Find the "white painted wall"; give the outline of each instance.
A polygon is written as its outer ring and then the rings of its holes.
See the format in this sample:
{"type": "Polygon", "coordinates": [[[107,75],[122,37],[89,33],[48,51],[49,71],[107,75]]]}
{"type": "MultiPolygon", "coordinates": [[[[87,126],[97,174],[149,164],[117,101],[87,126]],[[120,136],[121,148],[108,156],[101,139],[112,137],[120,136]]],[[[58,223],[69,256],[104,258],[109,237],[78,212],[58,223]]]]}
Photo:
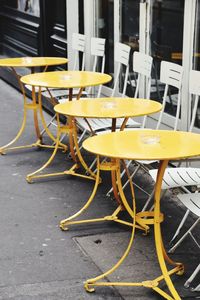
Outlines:
{"type": "Polygon", "coordinates": [[[184,130],[188,130],[190,121],[191,107],[191,100],[189,94],[189,72],[192,68],[193,67],[192,62],[194,50],[194,36],[195,20],[196,0],[185,0],[184,15],[184,19],[183,42],[183,66],[184,70],[183,79],[182,96],[181,111],[181,129],[184,130]]]}

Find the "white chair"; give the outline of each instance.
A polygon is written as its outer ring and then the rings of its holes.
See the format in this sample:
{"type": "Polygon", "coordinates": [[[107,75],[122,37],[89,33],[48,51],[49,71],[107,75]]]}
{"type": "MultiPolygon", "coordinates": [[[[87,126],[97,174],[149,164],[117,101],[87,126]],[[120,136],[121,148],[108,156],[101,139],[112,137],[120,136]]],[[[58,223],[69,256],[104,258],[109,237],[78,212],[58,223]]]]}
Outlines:
{"type": "MultiPolygon", "coordinates": [[[[72,38],[72,48],[74,52],[74,64],[72,70],[79,70],[81,71],[85,70],[85,49],[86,39],[85,35],[77,33],[73,33],[72,38]],[[83,63],[79,64],[81,58],[83,63]]],[[[68,97],[68,90],[62,89],[57,89],[51,88],[53,89],[49,89],[44,92],[42,92],[42,95],[48,98],[50,97],[52,100],[52,98],[58,100],[58,102],[59,102],[63,101],[61,99],[63,98],[65,102],[66,97],[68,97]]],[[[80,90],[74,89],[73,92],[74,95],[77,95],[79,91],[80,90]]]]}
{"type": "MultiPolygon", "coordinates": [[[[137,98],[139,94],[139,90],[140,84],[142,79],[145,79],[145,83],[147,86],[146,100],[150,98],[151,82],[151,75],[153,59],[152,57],[146,54],[139,52],[135,51],[133,54],[133,70],[137,76],[136,81],[136,85],[135,89],[134,98],[137,98]]],[[[137,129],[146,127],[145,126],[147,118],[147,117],[146,115],[143,119],[141,126],[137,128],[137,129]]],[[[108,196],[112,193],[113,189],[112,187],[107,193],[106,195],[108,196]]],[[[127,164],[127,168],[130,166],[131,162],[130,160],[127,164]]],[[[123,177],[125,173],[125,171],[121,172],[121,177],[123,177]]],[[[125,186],[129,183],[127,182],[126,181],[125,186]]],[[[143,192],[145,192],[144,189],[143,192]]]]}
{"type": "MultiPolygon", "coordinates": [[[[79,70],[83,71],[85,68],[85,47],[86,39],[85,35],[77,33],[73,33],[72,38],[72,48],[74,52],[74,64],[72,70],[79,70]],[[81,57],[82,61],[81,65],[79,65],[79,61],[81,57]]],[[[64,89],[56,89],[52,88],[50,89],[46,89],[42,91],[42,95],[48,99],[53,103],[56,101],[60,102],[59,103],[67,101],[69,94],[68,90],[64,89]]],[[[47,125],[47,129],[48,128],[52,125],[56,127],[57,127],[57,123],[55,122],[56,116],[55,114],[51,119],[47,125]]],[[[73,95],[77,95],[79,91],[80,90],[74,89],[73,91],[73,95]]],[[[41,135],[45,134],[45,130],[41,130],[41,135]]],[[[64,136],[60,139],[62,140],[64,136]]]]}
{"type": "MultiPolygon", "coordinates": [[[[168,251],[169,253],[173,253],[180,244],[189,236],[191,237],[197,247],[200,249],[200,244],[194,236],[192,232],[195,228],[200,222],[200,192],[193,193],[185,187],[190,186],[200,186],[200,168],[182,167],[177,167],[175,168],[167,168],[165,171],[162,184],[162,189],[166,190],[178,187],[181,187],[185,194],[178,193],[177,197],[186,208],[186,211],[177,229],[170,242],[170,244],[177,238],[181,231],[191,211],[197,218],[193,223],[185,232],[168,251]]],[[[193,106],[189,131],[193,130],[198,105],[200,93],[200,72],[198,71],[190,70],[189,86],[189,90],[190,94],[194,96],[193,106]]],[[[200,263],[185,283],[184,285],[187,289],[195,277],[196,277],[200,270],[200,263]]],[[[155,170],[150,170],[149,172],[152,178],[156,181],[157,169],[155,170]]],[[[192,289],[195,292],[200,291],[200,282],[196,287],[192,289]]]]}
{"type": "MultiPolygon", "coordinates": [[[[192,212],[197,218],[195,221],[185,232],[178,240],[169,250],[168,253],[173,253],[180,244],[189,236],[190,236],[199,250],[197,251],[200,251],[200,243],[193,234],[193,231],[200,222],[200,193],[191,193],[189,192],[185,194],[178,194],[177,196],[178,198],[187,209],[185,214],[180,223],[172,240],[171,240],[172,242],[175,238],[180,232],[190,212],[192,212]]],[[[189,287],[191,283],[200,271],[200,263],[191,275],[190,275],[189,279],[185,282],[184,286],[187,288],[189,287]]],[[[200,283],[194,288],[192,288],[192,291],[197,292],[195,291],[200,291],[200,283]]],[[[200,173],[199,169],[197,173],[200,173]]]]}
{"type": "Polygon", "coordinates": [[[183,67],[177,64],[165,61],[161,61],[160,81],[161,83],[165,84],[164,94],[162,103],[162,107],[156,127],[156,129],[159,129],[162,121],[165,108],[168,97],[170,87],[174,87],[178,89],[177,104],[176,102],[177,107],[176,110],[175,121],[173,126],[173,130],[177,130],[180,112],[181,102],[181,91],[182,83],[183,71],[183,67]]]}
{"type": "MultiPolygon", "coordinates": [[[[191,192],[185,187],[190,186],[200,186],[200,168],[184,167],[178,167],[176,168],[167,168],[164,175],[162,185],[162,189],[165,190],[170,189],[176,187],[181,187],[184,192],[186,193],[177,195],[178,198],[187,209],[177,229],[170,242],[171,244],[178,236],[182,228],[185,223],[190,212],[197,216],[196,220],[191,226],[177,241],[169,250],[170,253],[174,252],[177,247],[184,241],[186,237],[191,236],[193,240],[200,250],[200,245],[196,238],[193,236],[192,231],[199,224],[200,220],[200,194],[191,192]]],[[[190,93],[194,96],[193,107],[191,117],[191,121],[189,131],[193,131],[192,130],[194,126],[200,93],[200,71],[190,71],[189,85],[189,89],[190,93]]],[[[153,170],[148,171],[155,182],[157,174],[157,169],[153,170]]],[[[188,280],[189,282],[186,281],[186,286],[197,274],[196,269],[188,280]]],[[[200,290],[200,285],[193,289],[196,290],[200,290]]]]}
{"type": "Polygon", "coordinates": [[[85,52],[86,36],[84,34],[74,33],[73,32],[72,39],[72,48],[75,52],[75,54],[73,70],[79,70],[83,71],[85,68],[85,52]],[[80,56],[78,55],[82,55],[82,63],[80,68],[79,64],[79,60],[80,56]]]}
{"type": "MultiPolygon", "coordinates": [[[[156,125],[156,129],[159,129],[160,126],[164,115],[165,105],[166,107],[167,97],[169,92],[169,88],[172,87],[176,88],[178,93],[177,102],[177,106],[175,118],[174,123],[172,128],[173,130],[177,130],[180,112],[181,98],[181,91],[182,81],[183,71],[183,67],[177,64],[165,61],[161,61],[160,74],[160,82],[164,84],[165,84],[165,86],[162,104],[162,109],[159,115],[158,121],[156,125]]],[[[148,172],[151,167],[152,163],[154,163],[157,161],[139,161],[137,160],[133,162],[135,164],[135,168],[132,174],[131,173],[131,178],[133,178],[141,167],[145,172],[148,172]]],[[[134,183],[137,187],[149,196],[149,197],[143,209],[144,211],[151,200],[153,194],[149,195],[145,190],[138,185],[134,183]]],[[[128,185],[128,181],[126,181],[123,187],[124,188],[128,185]]],[[[143,122],[143,126],[144,128],[146,121],[146,117],[143,122]]],[[[112,189],[107,193],[108,197],[112,191],[112,189]]],[[[130,161],[127,165],[127,167],[129,167],[131,163],[130,161]]],[[[150,86],[149,88],[149,94],[150,92],[150,86]]],[[[123,171],[122,175],[122,177],[124,173],[123,171]]]]}
{"type": "MultiPolygon", "coordinates": [[[[174,122],[175,123],[170,126],[172,126],[172,130],[176,130],[178,129],[178,125],[180,113],[181,101],[181,91],[182,85],[183,71],[183,67],[177,64],[165,61],[161,61],[160,74],[160,82],[164,84],[165,84],[165,86],[162,104],[162,109],[159,115],[158,121],[156,125],[156,129],[159,129],[162,122],[166,105],[168,97],[170,87],[173,87],[177,89],[178,97],[177,95],[176,112],[174,122]]],[[[148,172],[150,167],[151,169],[151,164],[157,162],[155,161],[136,161],[135,160],[136,164],[143,165],[143,169],[146,169],[148,172]]]]}
{"type": "MultiPolygon", "coordinates": [[[[72,70],[82,70],[82,72],[85,68],[85,43],[86,39],[85,35],[77,33],[73,33],[72,36],[72,48],[75,54],[74,59],[74,64],[72,70]],[[82,61],[81,68],[79,67],[78,69],[80,54],[82,57],[82,61]]],[[[42,89],[43,95],[44,96],[48,98],[51,97],[49,98],[55,97],[53,98],[59,97],[66,96],[66,91],[62,89],[56,89],[52,88],[52,89],[45,90],[47,89],[42,89]]],[[[30,90],[32,90],[32,86],[26,85],[25,87],[30,90]]],[[[36,89],[35,87],[37,93],[39,89],[37,86],[36,89]]]]}
{"type": "MultiPolygon", "coordinates": [[[[93,58],[93,62],[92,71],[96,72],[94,71],[100,70],[101,73],[104,73],[105,67],[105,44],[106,40],[102,38],[91,37],[91,55],[93,58]]],[[[84,137],[87,132],[87,128],[84,128],[85,124],[87,124],[84,119],[80,118],[76,118],[77,124],[79,128],[83,131],[78,141],[80,143],[84,137]]],[[[96,88],[93,88],[91,87],[87,89],[87,95],[91,95],[91,93],[93,97],[100,97],[102,88],[102,85],[101,85],[96,88]]]]}
{"type": "MultiPolygon", "coordinates": [[[[167,168],[164,175],[162,185],[162,189],[165,190],[172,188],[181,187],[187,194],[182,196],[182,194],[178,195],[178,198],[182,199],[182,197],[190,199],[192,193],[184,187],[189,186],[200,186],[200,168],[184,167],[177,167],[175,168],[167,168]]],[[[196,71],[190,71],[189,86],[189,90],[190,94],[195,96],[193,103],[193,107],[191,116],[191,120],[189,130],[190,132],[193,129],[198,105],[200,93],[200,71],[196,71]]],[[[186,215],[175,233],[171,241],[172,242],[177,236],[186,219],[187,215],[186,215]]],[[[153,169],[148,171],[154,181],[156,181],[157,169],[153,169]]],[[[192,201],[188,199],[188,202],[192,205],[192,201]]],[[[198,197],[195,194],[194,197],[198,197]]],[[[185,204],[185,199],[184,202],[185,204]]]]}
{"type": "MultiPolygon", "coordinates": [[[[113,88],[111,95],[111,97],[118,96],[125,97],[127,87],[129,70],[129,63],[130,47],[124,44],[120,43],[116,43],[115,48],[115,63],[117,63],[117,70],[113,88]],[[121,68],[125,68],[124,81],[122,88],[122,92],[123,93],[119,94],[118,89],[120,80],[121,68]]],[[[137,98],[139,91],[139,86],[142,76],[145,76],[148,81],[148,98],[150,93],[151,72],[152,62],[152,58],[149,56],[138,52],[134,52],[133,59],[133,70],[138,74],[138,78],[134,97],[137,98]]],[[[89,119],[89,123],[92,129],[96,134],[100,134],[103,131],[107,130],[111,128],[111,120],[107,119],[89,119]]],[[[87,122],[83,119],[78,123],[87,133],[91,134],[90,128],[87,122]]],[[[129,119],[127,123],[127,127],[136,128],[140,127],[142,125],[132,119],[129,119]]],[[[116,127],[119,128],[121,127],[123,120],[121,117],[117,122],[116,127]]],[[[146,119],[144,118],[143,125],[146,119]]]]}
{"type": "Polygon", "coordinates": [[[182,194],[178,194],[177,196],[178,198],[187,209],[185,214],[181,221],[171,242],[177,237],[181,230],[190,212],[191,212],[198,217],[197,218],[190,228],[186,231],[176,243],[170,248],[168,252],[171,253],[173,253],[176,249],[184,240],[189,234],[193,240],[200,250],[200,244],[194,236],[192,232],[197,225],[199,224],[200,220],[200,194],[198,193],[193,193],[187,192],[189,193],[182,194]]]}
{"type": "MultiPolygon", "coordinates": [[[[125,76],[124,77],[124,83],[122,89],[122,97],[124,97],[126,92],[128,75],[129,73],[129,61],[130,47],[124,44],[120,43],[116,43],[115,48],[115,55],[114,60],[117,65],[117,69],[111,96],[112,97],[116,96],[118,87],[119,87],[120,77],[122,67],[124,67],[125,76]]],[[[97,133],[99,131],[106,129],[111,128],[111,121],[108,119],[91,119],[87,122],[83,119],[77,118],[78,126],[83,129],[83,131],[88,133],[89,135],[92,134],[90,129],[90,125],[93,131],[93,132],[97,133]]]]}
{"type": "MultiPolygon", "coordinates": [[[[93,72],[98,71],[99,71],[102,73],[104,73],[105,67],[105,47],[106,39],[94,37],[92,37],[91,40],[91,55],[93,58],[93,63],[92,70],[93,72]]],[[[98,98],[101,95],[102,85],[99,85],[92,94],[93,95],[98,98]]],[[[92,91],[92,87],[89,87],[87,91],[88,95],[90,95],[92,91]]]]}
{"type": "MultiPolygon", "coordinates": [[[[145,83],[147,86],[147,92],[145,97],[146,99],[150,99],[151,79],[151,75],[153,59],[152,57],[146,54],[139,52],[135,51],[133,54],[133,70],[137,75],[137,81],[134,96],[134,98],[138,98],[139,94],[139,89],[141,82],[142,79],[145,79],[145,83]]],[[[145,116],[143,119],[143,120],[141,128],[144,128],[145,126],[147,117],[145,116]]]]}
{"type": "MultiPolygon", "coordinates": [[[[159,115],[158,121],[156,125],[156,129],[159,129],[162,122],[166,105],[168,95],[170,86],[171,87],[173,87],[177,89],[178,96],[177,97],[177,105],[175,117],[174,122],[174,124],[172,124],[172,130],[177,130],[179,121],[181,102],[181,92],[183,73],[183,67],[177,64],[165,61],[161,61],[160,76],[160,82],[164,84],[165,84],[165,86],[162,104],[162,109],[159,115]]],[[[134,161],[136,162],[143,165],[148,166],[146,167],[151,166],[151,164],[156,161],[134,161]]]]}
{"type": "MultiPolygon", "coordinates": [[[[114,53],[114,61],[116,65],[117,70],[116,71],[116,75],[114,79],[114,81],[113,88],[111,93],[111,97],[118,96],[125,97],[127,86],[129,71],[129,62],[130,50],[131,50],[130,46],[126,45],[122,43],[117,43],[115,44],[114,53]],[[120,83],[122,69],[124,69],[124,78],[122,86],[121,87],[122,91],[121,95],[118,91],[118,90],[120,83]]],[[[90,119],[87,121],[84,119],[80,118],[76,118],[78,126],[83,130],[84,135],[83,135],[79,138],[79,142],[82,140],[85,135],[86,134],[90,135],[97,134],[101,134],[101,133],[111,129],[112,125],[112,123],[110,119],[90,119]],[[91,133],[91,129],[92,127],[92,131],[91,133]]],[[[123,121],[123,119],[118,119],[117,122],[116,127],[120,127],[123,121]]],[[[140,124],[132,120],[131,119],[132,126],[137,126],[137,128],[140,124]]],[[[97,159],[95,159],[90,166],[91,169],[95,164],[96,160],[97,159]]]]}

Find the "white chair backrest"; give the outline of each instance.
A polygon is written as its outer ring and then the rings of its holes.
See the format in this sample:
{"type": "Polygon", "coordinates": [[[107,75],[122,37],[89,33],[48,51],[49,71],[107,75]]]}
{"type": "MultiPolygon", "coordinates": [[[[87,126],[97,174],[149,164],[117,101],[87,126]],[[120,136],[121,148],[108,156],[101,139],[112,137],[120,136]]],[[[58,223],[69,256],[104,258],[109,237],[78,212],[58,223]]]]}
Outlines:
{"type": "Polygon", "coordinates": [[[193,129],[196,116],[197,108],[198,108],[198,104],[200,93],[200,71],[191,70],[190,72],[189,83],[189,90],[190,94],[194,95],[195,96],[194,99],[193,107],[191,116],[191,120],[190,124],[189,131],[193,131],[191,130],[193,129]]]}
{"type": "MultiPolygon", "coordinates": [[[[139,52],[135,51],[133,54],[133,71],[138,74],[136,87],[134,97],[137,98],[139,93],[139,88],[142,77],[147,79],[147,91],[146,98],[148,99],[150,98],[151,80],[151,74],[153,58],[150,56],[146,54],[139,52]]],[[[146,115],[143,119],[142,126],[140,127],[144,128],[146,123],[147,117],[146,115]]]]}
{"type": "Polygon", "coordinates": [[[122,43],[117,43],[115,44],[114,55],[114,60],[116,64],[117,62],[117,69],[115,78],[114,85],[111,96],[112,97],[114,96],[118,87],[120,75],[120,72],[123,65],[125,68],[125,74],[123,88],[122,93],[122,97],[124,97],[126,92],[127,83],[129,70],[129,60],[130,50],[131,50],[130,46],[126,45],[122,43]]]}
{"type": "MultiPolygon", "coordinates": [[[[91,37],[91,55],[94,56],[93,66],[92,67],[92,71],[96,72],[98,63],[101,59],[101,63],[100,72],[103,73],[104,73],[105,67],[105,44],[106,40],[102,38],[91,37]]],[[[102,86],[103,85],[100,85],[97,90],[96,97],[100,97],[102,86]]],[[[88,94],[90,94],[92,88],[90,87],[88,90],[88,94]]]]}
{"type": "Polygon", "coordinates": [[[133,71],[137,73],[138,73],[137,83],[134,97],[138,97],[139,87],[142,76],[147,78],[148,82],[148,87],[147,94],[146,98],[149,99],[150,95],[151,79],[151,74],[153,58],[150,56],[146,54],[139,52],[135,51],[133,54],[133,71]]]}
{"type": "Polygon", "coordinates": [[[173,130],[177,130],[180,112],[181,100],[181,92],[183,73],[183,67],[177,64],[166,61],[162,61],[161,63],[160,76],[160,81],[165,84],[164,97],[163,95],[162,109],[160,113],[158,122],[156,128],[157,129],[158,129],[161,123],[166,103],[168,93],[169,89],[169,86],[172,86],[178,89],[178,96],[176,105],[177,105],[175,120],[174,126],[173,130]]]}
{"type": "Polygon", "coordinates": [[[72,49],[75,50],[75,56],[73,70],[76,70],[79,62],[79,52],[82,53],[82,64],[80,70],[82,70],[82,72],[85,68],[85,43],[86,39],[85,35],[77,33],[73,33],[72,38],[72,49]]]}
{"type": "Polygon", "coordinates": [[[91,55],[102,57],[105,55],[105,45],[106,39],[93,37],[91,39],[91,55]]]}

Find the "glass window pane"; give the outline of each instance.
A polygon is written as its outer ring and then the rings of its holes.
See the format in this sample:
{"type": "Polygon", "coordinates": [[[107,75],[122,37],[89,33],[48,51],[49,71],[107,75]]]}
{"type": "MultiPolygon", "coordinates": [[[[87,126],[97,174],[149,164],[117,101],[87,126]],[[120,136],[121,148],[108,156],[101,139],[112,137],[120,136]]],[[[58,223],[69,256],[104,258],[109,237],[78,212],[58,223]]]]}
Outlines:
{"type": "MultiPolygon", "coordinates": [[[[113,75],[114,71],[114,62],[113,64],[114,58],[114,1],[112,0],[106,1],[108,0],[97,0],[96,3],[97,7],[96,11],[98,12],[98,17],[96,21],[97,35],[98,37],[105,38],[106,40],[106,47],[105,56],[106,60],[105,65],[105,73],[107,73],[113,75]]],[[[112,86],[112,82],[108,84],[108,86],[112,86]]]]}
{"type": "Polygon", "coordinates": [[[139,0],[122,0],[121,15],[122,24],[121,25],[121,41],[130,45],[134,50],[138,50],[139,28],[139,0]]]}
{"type": "MultiPolygon", "coordinates": [[[[135,96],[134,95],[135,89],[135,84],[134,75],[132,69],[133,62],[132,59],[132,55],[134,51],[138,51],[139,49],[139,0],[122,0],[121,3],[121,23],[122,21],[121,28],[121,42],[126,44],[130,46],[131,48],[129,67],[130,72],[130,76],[129,81],[132,84],[128,84],[126,94],[131,97],[135,96]]],[[[123,82],[123,75],[122,77],[122,84],[123,82]]]]}
{"type": "Polygon", "coordinates": [[[40,15],[40,11],[39,0],[19,0],[14,2],[16,2],[16,5],[15,5],[18,10],[23,12],[26,13],[39,17],[40,15]]]}
{"type": "MultiPolygon", "coordinates": [[[[152,87],[151,98],[162,102],[162,100],[164,89],[164,85],[159,81],[160,75],[160,64],[162,60],[164,60],[176,63],[182,65],[182,55],[183,33],[184,4],[184,0],[168,0],[161,1],[155,0],[153,6],[152,32],[150,37],[151,41],[151,52],[154,59],[154,66],[152,74],[152,87]]],[[[176,111],[177,103],[177,88],[170,88],[170,94],[168,97],[166,106],[165,111],[171,115],[175,115],[176,111]]]]}

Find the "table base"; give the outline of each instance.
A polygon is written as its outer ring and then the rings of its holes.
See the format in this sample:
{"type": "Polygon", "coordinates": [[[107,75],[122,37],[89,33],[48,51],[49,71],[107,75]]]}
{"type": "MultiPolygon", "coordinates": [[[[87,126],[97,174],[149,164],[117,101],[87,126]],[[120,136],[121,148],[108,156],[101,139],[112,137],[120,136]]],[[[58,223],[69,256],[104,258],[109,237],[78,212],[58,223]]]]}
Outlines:
{"type": "MultiPolygon", "coordinates": [[[[41,93],[41,88],[39,88],[38,99],[38,103],[37,100],[36,94],[34,86],[33,88],[32,86],[32,103],[28,103],[27,100],[24,87],[21,81],[20,82],[20,77],[17,73],[13,67],[12,70],[14,74],[18,81],[18,83],[22,93],[24,102],[23,107],[24,105],[23,119],[21,127],[16,135],[16,137],[11,141],[7,144],[1,147],[0,148],[0,154],[6,154],[7,151],[9,151],[25,149],[36,147],[47,148],[53,149],[56,147],[53,145],[46,145],[42,143],[42,138],[38,122],[38,115],[40,116],[44,130],[50,138],[54,144],[55,142],[56,144],[56,139],[51,132],[46,124],[44,117],[42,108],[41,93]],[[29,111],[32,110],[33,112],[33,116],[35,131],[37,139],[38,140],[34,143],[27,145],[23,145],[14,147],[10,147],[16,142],[17,142],[22,135],[25,129],[27,120],[27,112],[29,111]]],[[[62,149],[63,151],[67,151],[67,146],[63,144],[63,143],[59,141],[58,145],[58,149],[62,149]]],[[[51,100],[53,105],[57,104],[52,98],[51,100]]]]}
{"type": "Polygon", "coordinates": [[[157,181],[155,191],[155,207],[153,212],[140,212],[136,214],[136,209],[133,185],[128,170],[126,170],[130,185],[133,204],[133,208],[130,207],[124,194],[122,186],[120,168],[120,159],[112,160],[110,169],[103,164],[102,167],[98,156],[97,159],[97,171],[95,185],[92,194],[84,206],[76,213],[70,217],[60,222],[60,228],[63,230],[67,230],[70,225],[90,223],[106,221],[114,221],[131,227],[132,231],[129,243],[124,253],[116,264],[106,272],[94,278],[88,279],[84,286],[87,292],[93,292],[95,286],[139,286],[152,289],[166,299],[171,300],[181,300],[170,278],[172,274],[182,275],[184,272],[184,268],[183,264],[173,261],[167,254],[163,244],[160,225],[164,218],[162,213],[160,211],[160,201],[161,187],[163,175],[168,162],[169,161],[163,161],[160,163],[157,181]],[[154,233],[157,257],[161,270],[162,274],[153,280],[148,280],[140,282],[102,282],[101,280],[116,270],[123,262],[129,253],[133,243],[136,228],[143,230],[146,235],[149,230],[149,225],[154,225],[154,233]],[[89,206],[92,202],[96,193],[98,187],[100,176],[100,169],[104,170],[108,170],[116,173],[116,182],[120,198],[122,202],[112,214],[101,218],[72,221],[82,214],[89,206]],[[125,209],[128,212],[131,218],[131,222],[127,222],[120,219],[118,217],[119,212],[125,209]],[[164,280],[167,285],[171,295],[159,288],[159,283],[164,280]],[[174,268],[170,270],[167,269],[166,263],[173,266],[174,268]]]}
{"type": "Polygon", "coordinates": [[[31,173],[26,176],[26,180],[30,183],[34,180],[32,179],[50,178],[63,176],[70,175],[87,179],[91,180],[95,180],[96,179],[96,175],[92,172],[85,162],[80,151],[80,150],[77,139],[77,133],[75,124],[74,124],[70,118],[69,117],[69,122],[65,125],[61,125],[59,120],[59,116],[60,115],[56,114],[58,127],[57,128],[57,134],[55,146],[51,156],[47,162],[41,167],[37,170],[31,173]],[[48,173],[44,174],[40,174],[43,170],[47,168],[52,162],[57,152],[60,147],[60,138],[62,134],[67,134],[69,137],[69,145],[70,151],[72,158],[75,163],[69,170],[65,170],[61,172],[48,173]],[[86,175],[76,172],[80,167],[80,165],[82,166],[84,170],[89,174],[87,175],[86,175]]]}
{"type": "MultiPolygon", "coordinates": [[[[28,183],[32,183],[33,179],[52,178],[50,177],[64,176],[69,175],[78,177],[93,180],[95,180],[95,178],[90,176],[78,173],[77,174],[75,170],[79,168],[80,167],[75,164],[68,170],[66,170],[61,172],[57,172],[45,174],[36,175],[32,175],[33,173],[30,174],[26,176],[26,179],[28,183]]],[[[39,170],[35,171],[38,172],[39,170]]],[[[51,162],[53,160],[52,158],[51,162]]],[[[44,169],[46,167],[45,165],[44,169]]]]}
{"type": "MultiPolygon", "coordinates": [[[[97,169],[98,171],[96,175],[96,180],[94,188],[92,193],[88,200],[82,208],[76,213],[70,217],[65,219],[60,222],[60,228],[63,230],[68,230],[68,226],[78,224],[93,223],[97,222],[112,221],[116,222],[133,227],[132,222],[128,222],[123,220],[118,217],[118,214],[125,209],[128,211],[132,219],[133,215],[133,212],[130,207],[128,203],[125,199],[125,196],[123,203],[120,199],[120,196],[123,197],[122,192],[123,194],[123,188],[117,183],[115,179],[115,187],[114,185],[115,194],[117,194],[117,199],[116,199],[119,204],[118,206],[111,215],[104,216],[99,218],[79,220],[75,221],[71,221],[81,215],[90,205],[94,199],[96,194],[99,183],[101,183],[100,174],[100,170],[106,171],[110,171],[110,172],[115,174],[114,178],[116,179],[119,166],[114,160],[109,162],[98,163],[97,169]]],[[[150,228],[149,225],[153,224],[154,220],[154,212],[145,211],[135,214],[135,220],[136,222],[135,227],[139,229],[144,231],[145,234],[147,234],[150,228]]],[[[163,220],[163,214],[161,214],[159,219],[161,223],[163,220]]],[[[114,184],[114,182],[111,183],[114,184]]]]}
{"type": "MultiPolygon", "coordinates": [[[[99,280],[98,276],[97,278],[90,279],[85,282],[84,285],[85,290],[90,293],[95,291],[94,286],[98,287],[99,286],[108,286],[137,287],[142,287],[149,288],[153,290],[159,294],[164,298],[169,300],[173,300],[182,299],[180,298],[174,298],[167,294],[166,292],[159,288],[159,283],[164,280],[166,278],[162,275],[152,280],[148,280],[140,282],[102,282],[97,280],[99,280]]],[[[174,274],[181,275],[184,273],[184,267],[181,265],[176,267],[169,271],[168,270],[168,275],[170,276],[174,274]]],[[[104,274],[100,275],[103,276],[100,278],[107,276],[104,274]]],[[[117,267],[114,268],[117,269],[117,267]]],[[[114,271],[113,269],[112,272],[114,271]]]]}

